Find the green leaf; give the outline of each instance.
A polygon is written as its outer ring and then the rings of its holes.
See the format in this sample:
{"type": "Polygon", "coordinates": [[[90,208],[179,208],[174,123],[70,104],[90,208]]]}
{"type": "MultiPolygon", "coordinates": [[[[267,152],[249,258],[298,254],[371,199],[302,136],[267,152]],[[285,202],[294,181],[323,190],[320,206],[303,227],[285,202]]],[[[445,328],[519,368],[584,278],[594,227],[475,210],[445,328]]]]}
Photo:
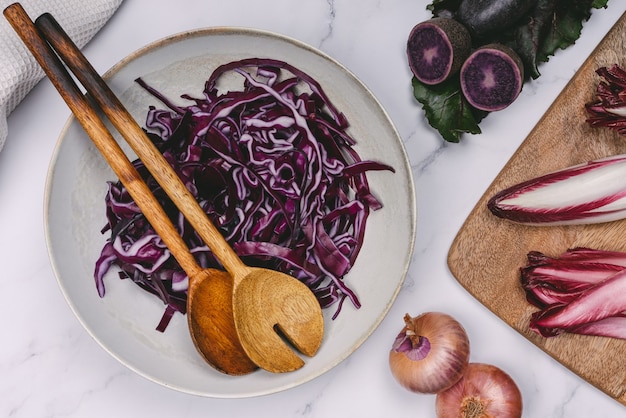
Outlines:
{"type": "MultiPolygon", "coordinates": [[[[581,34],[584,22],[590,18],[591,14],[591,8],[595,6],[597,2],[602,8],[601,1],[585,0],[575,0],[565,4],[561,1],[557,6],[552,19],[552,25],[543,40],[537,53],[537,60],[540,62],[547,62],[550,56],[554,55],[557,50],[566,48],[574,44],[581,34]]],[[[604,0],[605,5],[608,0],[604,0]]]]}
{"type": "Polygon", "coordinates": [[[429,124],[438,131],[445,141],[458,143],[463,133],[477,134],[481,133],[478,123],[486,116],[487,112],[476,111],[465,99],[461,91],[457,77],[434,86],[423,84],[413,76],[412,83],[415,97],[422,105],[429,124]]]}
{"type": "MultiPolygon", "coordinates": [[[[595,6],[594,0],[539,0],[532,11],[515,26],[493,41],[505,43],[516,51],[523,60],[527,77],[535,79],[540,76],[539,64],[546,62],[560,49],[565,49],[574,44],[581,34],[584,22],[588,20],[591,15],[591,8],[595,6]]],[[[596,0],[597,6],[602,7],[609,0],[596,0]]]]}
{"type": "Polygon", "coordinates": [[[555,0],[539,0],[530,14],[528,19],[522,24],[515,27],[512,31],[512,40],[508,45],[517,52],[524,63],[526,78],[530,78],[537,79],[540,75],[537,56],[538,48],[550,27],[554,14],[555,0]]]}
{"type": "Polygon", "coordinates": [[[608,4],[608,0],[594,0],[592,4],[592,7],[597,9],[602,8],[606,8],[608,4]]]}

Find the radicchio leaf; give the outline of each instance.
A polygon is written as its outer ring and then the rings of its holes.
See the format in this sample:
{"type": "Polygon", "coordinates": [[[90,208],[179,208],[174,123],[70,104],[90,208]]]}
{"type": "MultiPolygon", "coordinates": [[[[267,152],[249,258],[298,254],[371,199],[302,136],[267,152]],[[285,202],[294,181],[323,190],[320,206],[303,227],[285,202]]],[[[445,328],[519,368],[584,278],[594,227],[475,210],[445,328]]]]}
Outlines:
{"type": "Polygon", "coordinates": [[[551,257],[537,251],[528,252],[528,264],[521,269],[521,284],[526,294],[528,301],[541,309],[531,315],[530,329],[545,337],[552,337],[564,333],[568,333],[626,339],[626,272],[626,253],[622,252],[578,247],[567,250],[558,257],[551,257]]]}

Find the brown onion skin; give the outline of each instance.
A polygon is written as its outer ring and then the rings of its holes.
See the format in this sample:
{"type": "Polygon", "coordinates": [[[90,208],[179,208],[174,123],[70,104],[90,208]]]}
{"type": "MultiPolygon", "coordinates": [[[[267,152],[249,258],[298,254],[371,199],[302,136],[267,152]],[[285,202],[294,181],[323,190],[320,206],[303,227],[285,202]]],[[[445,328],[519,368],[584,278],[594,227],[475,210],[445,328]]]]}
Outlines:
{"type": "Polygon", "coordinates": [[[434,394],[451,387],[461,378],[469,363],[469,339],[465,330],[459,322],[449,315],[438,312],[426,312],[414,318],[407,314],[405,316],[405,326],[399,334],[389,354],[389,363],[392,374],[401,386],[412,392],[434,394]],[[399,341],[408,332],[414,334],[411,340],[414,345],[419,344],[418,340],[420,336],[426,337],[430,344],[430,350],[424,350],[428,353],[420,360],[410,359],[405,352],[395,349],[399,341]]]}
{"type": "Polygon", "coordinates": [[[452,387],[437,394],[436,401],[436,412],[438,418],[521,418],[523,405],[521,392],[516,384],[508,374],[495,366],[481,363],[470,363],[463,377],[452,387]]]}

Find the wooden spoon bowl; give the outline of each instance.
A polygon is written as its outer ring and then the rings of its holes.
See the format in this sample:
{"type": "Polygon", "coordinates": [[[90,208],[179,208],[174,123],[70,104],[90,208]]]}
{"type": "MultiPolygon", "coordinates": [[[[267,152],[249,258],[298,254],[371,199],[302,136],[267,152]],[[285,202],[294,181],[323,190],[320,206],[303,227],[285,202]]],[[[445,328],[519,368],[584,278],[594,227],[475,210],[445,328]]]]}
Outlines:
{"type": "Polygon", "coordinates": [[[290,276],[276,271],[259,268],[247,268],[243,275],[235,275],[235,285],[233,293],[233,312],[236,330],[241,337],[241,342],[247,354],[252,361],[264,369],[273,372],[284,372],[298,369],[304,365],[304,361],[291,350],[287,342],[291,343],[300,353],[312,357],[320,347],[323,337],[324,323],[319,303],[307,286],[290,276]]]}
{"type": "Polygon", "coordinates": [[[234,322],[232,299],[232,278],[227,272],[215,269],[204,269],[190,279],[187,300],[187,316],[189,331],[195,346],[204,359],[213,367],[223,373],[231,375],[246,375],[259,368],[247,355],[240,342],[234,322]]]}

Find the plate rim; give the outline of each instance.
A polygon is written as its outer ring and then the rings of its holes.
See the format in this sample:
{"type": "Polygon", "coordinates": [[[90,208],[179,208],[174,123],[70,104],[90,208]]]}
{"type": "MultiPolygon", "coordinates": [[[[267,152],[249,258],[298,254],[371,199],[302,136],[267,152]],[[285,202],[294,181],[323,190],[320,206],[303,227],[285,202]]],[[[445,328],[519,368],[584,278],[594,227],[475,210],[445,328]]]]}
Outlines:
{"type": "Polygon", "coordinates": [[[71,113],[58,136],[50,161],[46,177],[44,192],[44,231],[48,255],[56,281],[68,305],[83,328],[98,344],[106,352],[127,368],[148,380],[179,392],[213,398],[247,398],[268,395],[291,389],[313,380],[334,368],[356,351],[375,332],[389,312],[404,284],[414,254],[417,225],[417,208],[415,182],[408,155],[401,136],[387,111],[366,84],[350,70],[333,57],[309,44],[289,36],[268,30],[236,26],[214,26],[178,32],[153,41],[125,56],[103,73],[102,77],[108,81],[129,64],[154,50],[191,38],[208,37],[215,35],[239,35],[268,37],[286,42],[315,55],[335,66],[359,85],[377,107],[377,111],[387,121],[397,143],[407,175],[405,179],[409,193],[409,245],[406,251],[406,259],[401,270],[401,277],[385,307],[358,340],[354,341],[350,349],[314,373],[307,375],[302,379],[266,390],[258,390],[243,394],[210,393],[206,391],[195,391],[169,384],[149,374],[122,358],[115,352],[105,345],[86,322],[69,296],[61,279],[61,273],[54,255],[50,223],[50,206],[53,192],[52,184],[57,161],[64,141],[70,128],[77,119],[71,113]]]}

